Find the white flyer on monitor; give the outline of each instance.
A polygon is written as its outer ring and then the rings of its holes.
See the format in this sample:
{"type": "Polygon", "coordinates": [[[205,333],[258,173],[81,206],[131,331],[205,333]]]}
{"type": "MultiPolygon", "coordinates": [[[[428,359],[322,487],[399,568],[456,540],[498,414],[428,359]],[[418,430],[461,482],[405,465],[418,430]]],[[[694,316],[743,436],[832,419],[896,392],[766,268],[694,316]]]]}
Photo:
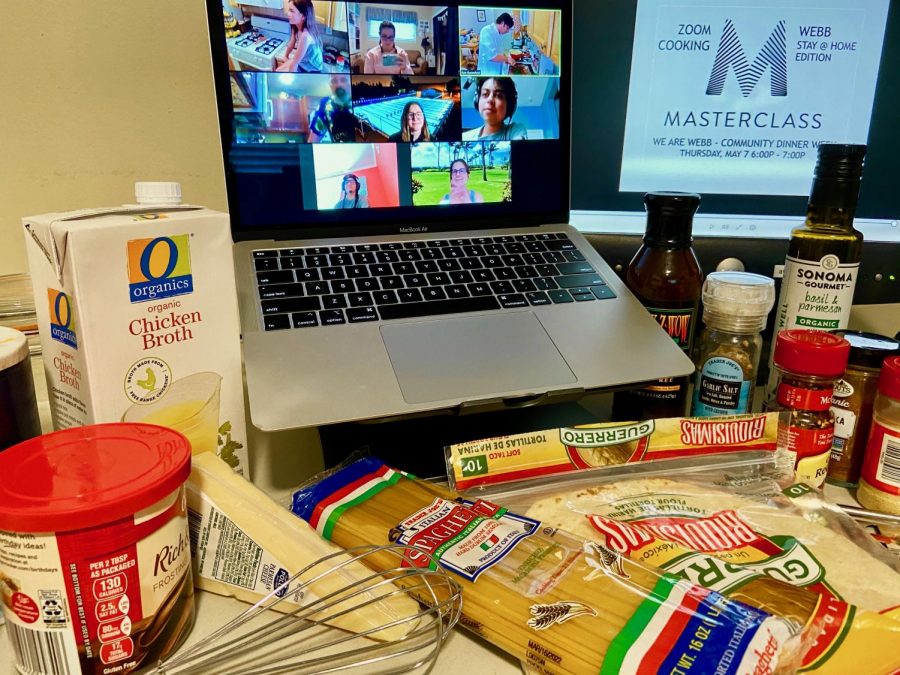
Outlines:
{"type": "Polygon", "coordinates": [[[756,6],[743,0],[638,0],[620,183],[620,191],[672,190],[731,194],[808,195],[818,144],[823,142],[866,143],[880,64],[889,0],[778,0],[756,6]]]}

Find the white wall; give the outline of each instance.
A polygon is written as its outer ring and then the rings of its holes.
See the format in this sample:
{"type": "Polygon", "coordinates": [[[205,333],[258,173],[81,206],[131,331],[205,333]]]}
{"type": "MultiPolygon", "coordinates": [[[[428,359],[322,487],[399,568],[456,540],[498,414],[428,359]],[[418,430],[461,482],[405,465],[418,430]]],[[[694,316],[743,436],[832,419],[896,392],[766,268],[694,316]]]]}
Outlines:
{"type": "Polygon", "coordinates": [[[25,215],[132,201],[134,180],[180,179],[186,200],[224,210],[226,206],[218,132],[212,84],[204,3],[198,1],[156,0],[152,3],[115,0],[94,0],[51,5],[16,2],[4,3],[0,45],[0,89],[5,97],[0,127],[0,274],[27,271],[20,220],[25,215]]]}

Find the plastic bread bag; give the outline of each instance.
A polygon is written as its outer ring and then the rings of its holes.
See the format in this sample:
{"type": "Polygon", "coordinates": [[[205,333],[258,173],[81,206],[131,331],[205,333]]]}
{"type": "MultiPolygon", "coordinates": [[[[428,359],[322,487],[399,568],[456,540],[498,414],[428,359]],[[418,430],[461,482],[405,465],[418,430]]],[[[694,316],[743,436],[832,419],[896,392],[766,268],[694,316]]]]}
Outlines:
{"type": "Polygon", "coordinates": [[[816,607],[816,595],[798,592],[784,603],[792,609],[784,617],[753,607],[640,562],[630,560],[597,543],[586,541],[486,500],[466,500],[456,493],[391,469],[376,459],[364,458],[294,492],[292,510],[327,539],[343,547],[393,542],[408,546],[410,558],[421,566],[441,565],[455,575],[463,589],[463,625],[542,673],[635,673],[639,672],[748,674],[793,672],[822,628],[809,620],[816,607]]]}
{"type": "Polygon", "coordinates": [[[900,665],[900,564],[840,509],[825,502],[821,493],[803,484],[784,488],[778,483],[774,457],[706,457],[701,465],[676,468],[647,465],[631,468],[628,474],[611,478],[587,475],[577,478],[536,481],[491,497],[526,515],[635,560],[658,566],[670,574],[781,616],[789,615],[784,601],[799,594],[815,598],[816,608],[808,620],[823,630],[803,659],[804,669],[821,673],[892,672],[900,665]]]}

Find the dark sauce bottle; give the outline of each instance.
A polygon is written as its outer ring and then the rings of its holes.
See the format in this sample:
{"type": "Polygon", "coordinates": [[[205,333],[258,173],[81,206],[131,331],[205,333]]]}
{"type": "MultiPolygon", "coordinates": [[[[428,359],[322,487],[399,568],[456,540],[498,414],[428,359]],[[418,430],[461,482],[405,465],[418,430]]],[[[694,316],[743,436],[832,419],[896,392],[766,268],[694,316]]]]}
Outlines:
{"type": "MultiPolygon", "coordinates": [[[[696,194],[669,192],[653,192],[645,195],[644,202],[647,213],[647,225],[642,245],[628,266],[625,276],[627,286],[686,354],[691,357],[703,279],[703,274],[693,248],[692,227],[694,215],[700,203],[700,196],[696,194]]],[[[660,379],[645,388],[616,392],[613,404],[613,417],[617,420],[632,420],[684,416],[687,404],[688,377],[660,379]]]]}

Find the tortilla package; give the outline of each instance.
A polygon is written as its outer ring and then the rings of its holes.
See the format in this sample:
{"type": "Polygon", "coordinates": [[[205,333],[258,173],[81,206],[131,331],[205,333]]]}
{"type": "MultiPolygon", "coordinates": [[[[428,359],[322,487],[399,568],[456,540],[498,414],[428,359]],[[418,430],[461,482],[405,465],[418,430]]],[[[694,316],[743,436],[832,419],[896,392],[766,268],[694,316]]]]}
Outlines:
{"type": "Polygon", "coordinates": [[[637,422],[604,423],[560,428],[485,439],[448,446],[445,450],[448,479],[451,487],[459,490],[587,470],[598,472],[626,464],[743,451],[775,451],[778,447],[778,428],[779,412],[707,418],[670,418],[637,422]]]}
{"type": "Polygon", "coordinates": [[[803,659],[803,669],[820,673],[893,673],[900,665],[900,563],[881,548],[852,519],[824,501],[820,493],[805,485],[793,485],[782,492],[778,484],[764,477],[745,478],[730,486],[728,476],[715,469],[699,469],[667,478],[654,471],[610,481],[558,481],[507,497],[507,503],[539,521],[603,546],[623,556],[664,569],[668,573],[765,610],[776,611],[790,593],[788,584],[818,598],[815,611],[824,629],[803,659]]]}

